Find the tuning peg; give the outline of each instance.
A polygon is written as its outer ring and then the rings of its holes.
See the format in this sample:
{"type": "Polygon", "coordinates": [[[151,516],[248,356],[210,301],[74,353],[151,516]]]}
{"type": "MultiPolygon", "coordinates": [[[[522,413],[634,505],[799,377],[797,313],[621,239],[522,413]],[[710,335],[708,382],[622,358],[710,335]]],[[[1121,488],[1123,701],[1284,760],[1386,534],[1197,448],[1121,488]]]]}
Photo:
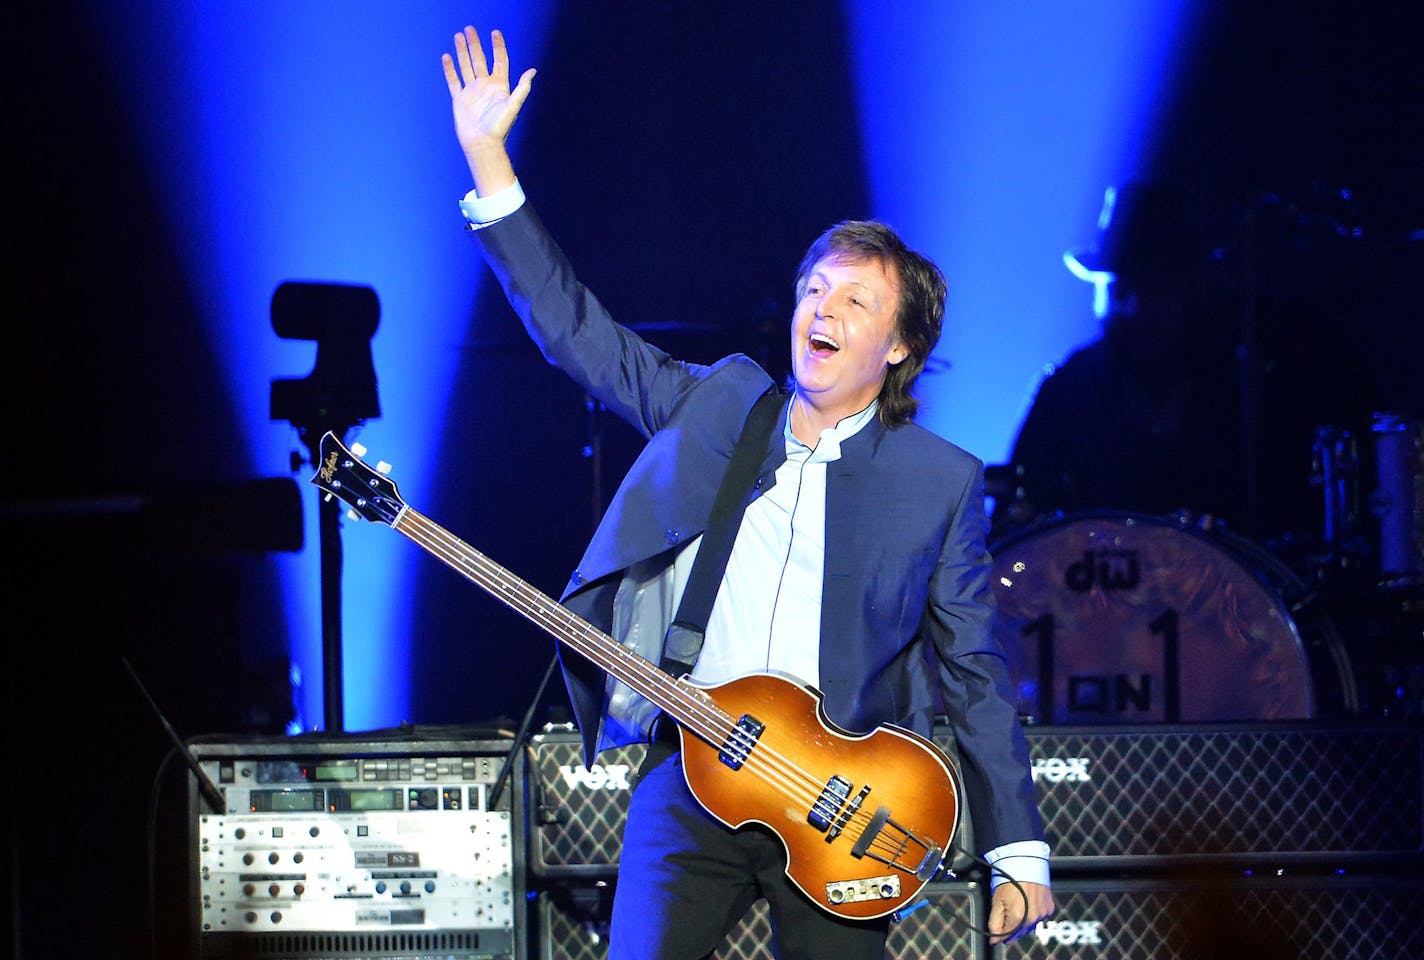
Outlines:
{"type": "Polygon", "coordinates": [[[327,492],[322,498],[323,502],[327,503],[331,502],[333,498],[333,494],[327,492]]]}
{"type": "Polygon", "coordinates": [[[383,475],[387,475],[391,472],[392,466],[390,463],[383,461],[379,461],[376,466],[377,472],[383,475]]]}
{"type": "Polygon", "coordinates": [[[359,521],[362,517],[353,509],[347,510],[347,516],[350,520],[355,521],[359,521]]]}
{"type": "Polygon", "coordinates": [[[367,448],[362,444],[358,442],[353,442],[350,446],[351,451],[358,457],[364,457],[367,452],[367,448]]]}

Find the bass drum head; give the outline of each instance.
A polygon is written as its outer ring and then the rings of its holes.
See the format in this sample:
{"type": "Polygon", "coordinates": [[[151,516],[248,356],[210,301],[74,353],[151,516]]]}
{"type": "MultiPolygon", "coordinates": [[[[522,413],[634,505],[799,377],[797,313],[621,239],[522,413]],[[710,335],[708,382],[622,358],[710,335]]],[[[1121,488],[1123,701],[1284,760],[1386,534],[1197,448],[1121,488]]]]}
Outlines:
{"type": "Polygon", "coordinates": [[[1007,656],[1021,714],[1039,723],[1080,724],[1306,719],[1316,716],[1317,707],[1311,667],[1298,630],[1280,595],[1281,585],[1267,578],[1268,560],[1248,545],[1164,519],[1107,513],[1072,516],[1022,531],[993,547],[993,586],[999,608],[994,631],[1007,656]]]}

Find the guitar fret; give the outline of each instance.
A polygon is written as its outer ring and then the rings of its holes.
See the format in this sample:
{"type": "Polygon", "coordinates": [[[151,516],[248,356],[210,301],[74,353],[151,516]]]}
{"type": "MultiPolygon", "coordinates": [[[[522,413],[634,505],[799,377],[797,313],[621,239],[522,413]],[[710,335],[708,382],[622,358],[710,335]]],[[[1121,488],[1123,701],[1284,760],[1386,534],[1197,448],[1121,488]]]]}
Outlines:
{"type": "MultiPolygon", "coordinates": [[[[830,769],[813,762],[814,773],[804,767],[805,757],[818,762],[823,754],[806,748],[829,732],[816,717],[819,702],[808,690],[774,677],[751,675],[705,690],[685,678],[675,678],[578,615],[403,503],[394,485],[377,476],[328,433],[314,482],[367,518],[390,525],[490,595],[669,714],[687,734],[712,746],[711,767],[719,771],[718,755],[736,756],[741,786],[720,801],[734,807],[741,818],[742,794],[758,798],[749,820],[774,809],[794,823],[825,804],[827,777],[860,783],[867,792],[873,783],[882,801],[875,823],[869,810],[858,807],[844,811],[835,823],[848,837],[860,833],[861,856],[909,877],[911,882],[897,898],[828,902],[831,878],[851,882],[858,869],[847,863],[820,863],[822,849],[845,857],[846,845],[832,846],[818,834],[813,849],[800,849],[788,833],[788,874],[823,908],[846,917],[877,918],[901,906],[925,884],[915,878],[925,858],[948,844],[956,820],[958,781],[948,760],[902,730],[879,742],[872,765],[864,765],[864,751],[848,753],[830,769]],[[883,759],[885,749],[938,788],[927,795],[922,788],[908,794],[883,759]],[[745,729],[741,718],[728,713],[735,706],[735,713],[759,718],[755,730],[745,729]],[[799,878],[793,871],[803,856],[810,860],[811,870],[799,878]],[[909,814],[899,823],[884,815],[894,800],[896,812],[909,814]],[[806,698],[804,714],[787,690],[806,698]],[[378,496],[362,498],[366,490],[377,490],[378,496]]],[[[692,751],[683,759],[694,793],[701,797],[691,777],[692,751]]]]}
{"type": "Polygon", "coordinates": [[[424,546],[499,599],[618,678],[663,709],[687,722],[691,731],[712,741],[737,736],[732,720],[699,699],[687,697],[671,677],[590,624],[413,509],[407,508],[394,526],[424,546]]]}

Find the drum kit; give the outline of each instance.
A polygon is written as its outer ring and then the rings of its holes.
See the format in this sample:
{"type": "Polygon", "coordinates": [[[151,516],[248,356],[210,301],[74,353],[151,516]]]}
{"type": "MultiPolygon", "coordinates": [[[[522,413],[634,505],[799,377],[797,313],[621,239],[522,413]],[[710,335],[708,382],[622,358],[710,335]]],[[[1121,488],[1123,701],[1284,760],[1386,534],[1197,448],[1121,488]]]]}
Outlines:
{"type": "MultiPolygon", "coordinates": [[[[1322,530],[1262,545],[1191,515],[1149,516],[1117,511],[1043,515],[1005,531],[991,545],[993,586],[998,605],[995,633],[1007,655],[1021,715],[1027,723],[1066,724],[1182,723],[1295,720],[1357,716],[1418,719],[1424,712],[1424,421],[1396,414],[1376,414],[1365,444],[1345,430],[1326,427],[1316,432],[1314,480],[1322,498],[1322,530]]],[[[1012,474],[1012,466],[991,469],[990,494],[1005,492],[994,478],[1012,474]]],[[[1011,507],[1001,499],[995,510],[1023,517],[1011,507]]]]}

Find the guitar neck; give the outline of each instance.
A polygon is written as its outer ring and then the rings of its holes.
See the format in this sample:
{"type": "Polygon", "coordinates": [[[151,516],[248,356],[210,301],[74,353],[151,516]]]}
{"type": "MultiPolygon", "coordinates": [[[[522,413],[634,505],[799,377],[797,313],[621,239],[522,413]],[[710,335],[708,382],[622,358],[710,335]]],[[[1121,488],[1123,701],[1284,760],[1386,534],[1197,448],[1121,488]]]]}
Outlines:
{"type": "Polygon", "coordinates": [[[697,689],[683,684],[513,573],[492,560],[432,520],[407,505],[390,525],[473,583],[668,713],[674,719],[694,730],[725,726],[727,718],[697,689]]]}

